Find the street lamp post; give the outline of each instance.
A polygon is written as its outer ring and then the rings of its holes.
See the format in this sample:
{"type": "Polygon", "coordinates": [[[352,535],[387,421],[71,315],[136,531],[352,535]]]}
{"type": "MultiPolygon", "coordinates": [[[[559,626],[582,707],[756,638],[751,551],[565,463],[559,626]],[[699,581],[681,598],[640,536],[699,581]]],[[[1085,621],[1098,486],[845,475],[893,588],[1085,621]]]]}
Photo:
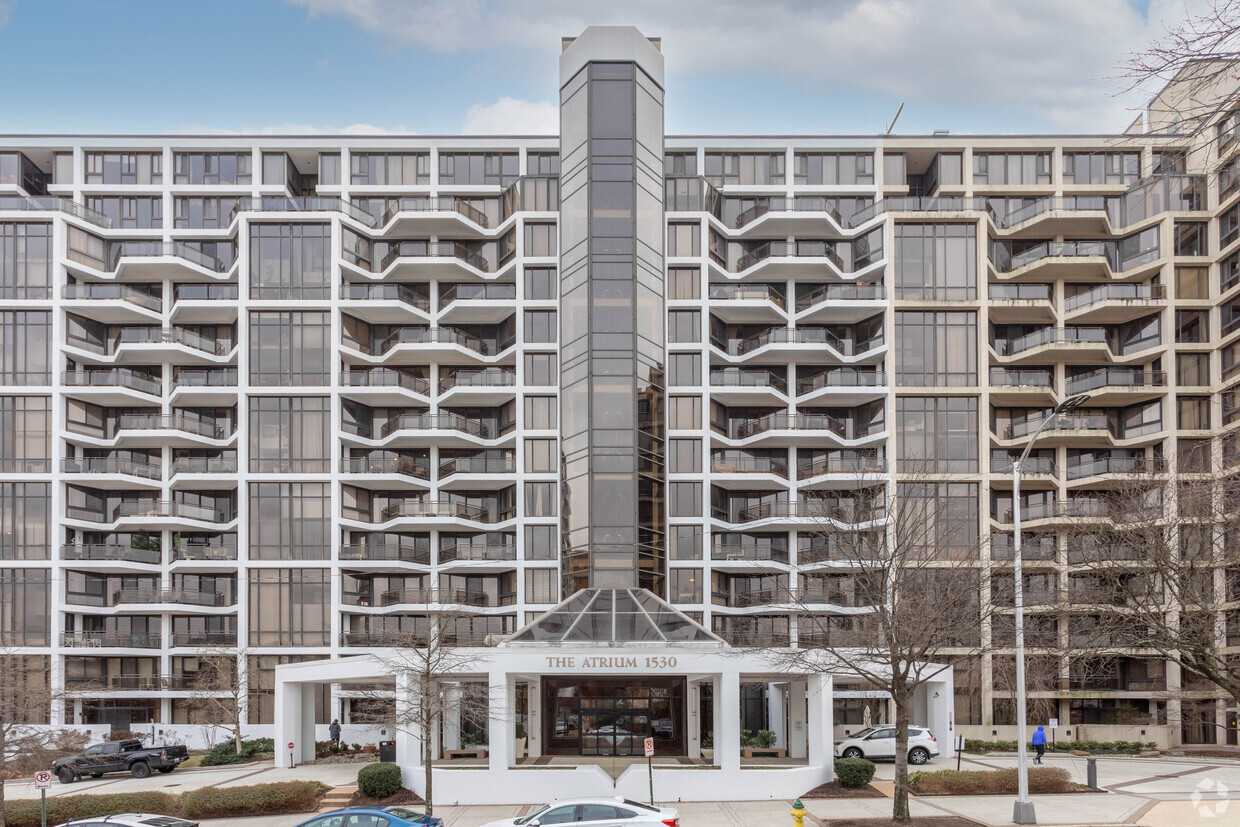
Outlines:
{"type": "Polygon", "coordinates": [[[1018,782],[1018,796],[1014,806],[1013,821],[1018,824],[1036,824],[1035,808],[1029,794],[1026,734],[1027,703],[1025,681],[1023,603],[1023,578],[1022,569],[1020,485],[1022,465],[1030,453],[1039,435],[1056,416],[1079,407],[1090,399],[1088,393],[1067,398],[1047,415],[1032,434],[1028,443],[1019,458],[1013,465],[1013,499],[1014,527],[1013,540],[1014,562],[1014,598],[1016,663],[1018,782]]]}

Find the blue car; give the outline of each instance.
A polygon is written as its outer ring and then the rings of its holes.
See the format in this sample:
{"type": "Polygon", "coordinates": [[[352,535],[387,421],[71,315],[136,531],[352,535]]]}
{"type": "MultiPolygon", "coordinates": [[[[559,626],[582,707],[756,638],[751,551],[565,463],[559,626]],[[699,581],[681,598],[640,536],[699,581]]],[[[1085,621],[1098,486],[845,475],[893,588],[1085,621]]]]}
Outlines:
{"type": "Polygon", "coordinates": [[[352,807],[317,815],[313,818],[300,823],[296,827],[442,827],[444,820],[398,805],[378,807],[352,807]]]}

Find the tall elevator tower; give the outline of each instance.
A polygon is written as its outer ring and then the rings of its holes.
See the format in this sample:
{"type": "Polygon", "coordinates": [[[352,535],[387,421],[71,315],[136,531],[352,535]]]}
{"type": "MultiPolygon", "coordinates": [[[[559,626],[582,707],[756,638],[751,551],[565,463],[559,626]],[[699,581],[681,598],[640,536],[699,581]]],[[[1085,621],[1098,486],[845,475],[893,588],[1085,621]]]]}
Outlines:
{"type": "Polygon", "coordinates": [[[665,381],[663,107],[664,62],[657,43],[630,27],[591,27],[574,39],[566,39],[560,61],[561,167],[560,245],[560,406],[562,510],[562,567],[565,596],[583,588],[645,588],[663,596],[666,566],[665,451],[665,381]]]}

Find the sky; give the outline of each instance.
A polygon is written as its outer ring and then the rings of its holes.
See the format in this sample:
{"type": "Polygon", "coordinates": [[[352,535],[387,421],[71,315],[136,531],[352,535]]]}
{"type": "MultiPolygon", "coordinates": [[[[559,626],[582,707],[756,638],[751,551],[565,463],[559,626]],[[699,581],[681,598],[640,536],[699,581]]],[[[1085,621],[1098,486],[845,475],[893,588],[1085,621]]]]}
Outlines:
{"type": "Polygon", "coordinates": [[[667,134],[878,134],[905,103],[894,133],[1078,133],[1122,131],[1136,117],[1145,95],[1119,95],[1118,67],[1126,54],[1203,7],[1206,0],[0,0],[0,133],[555,134],[559,39],[592,24],[637,25],[646,35],[660,37],[667,64],[666,125],[667,134]]]}

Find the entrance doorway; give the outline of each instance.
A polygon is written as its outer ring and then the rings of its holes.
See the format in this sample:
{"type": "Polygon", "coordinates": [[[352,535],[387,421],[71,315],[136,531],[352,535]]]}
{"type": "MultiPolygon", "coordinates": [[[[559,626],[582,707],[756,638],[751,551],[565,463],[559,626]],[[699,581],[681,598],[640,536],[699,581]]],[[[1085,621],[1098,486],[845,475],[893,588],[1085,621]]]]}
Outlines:
{"type": "Polygon", "coordinates": [[[656,755],[683,755],[685,748],[685,678],[553,678],[545,677],[542,681],[543,732],[546,753],[551,755],[640,756],[644,754],[644,738],[653,737],[656,755]]]}

